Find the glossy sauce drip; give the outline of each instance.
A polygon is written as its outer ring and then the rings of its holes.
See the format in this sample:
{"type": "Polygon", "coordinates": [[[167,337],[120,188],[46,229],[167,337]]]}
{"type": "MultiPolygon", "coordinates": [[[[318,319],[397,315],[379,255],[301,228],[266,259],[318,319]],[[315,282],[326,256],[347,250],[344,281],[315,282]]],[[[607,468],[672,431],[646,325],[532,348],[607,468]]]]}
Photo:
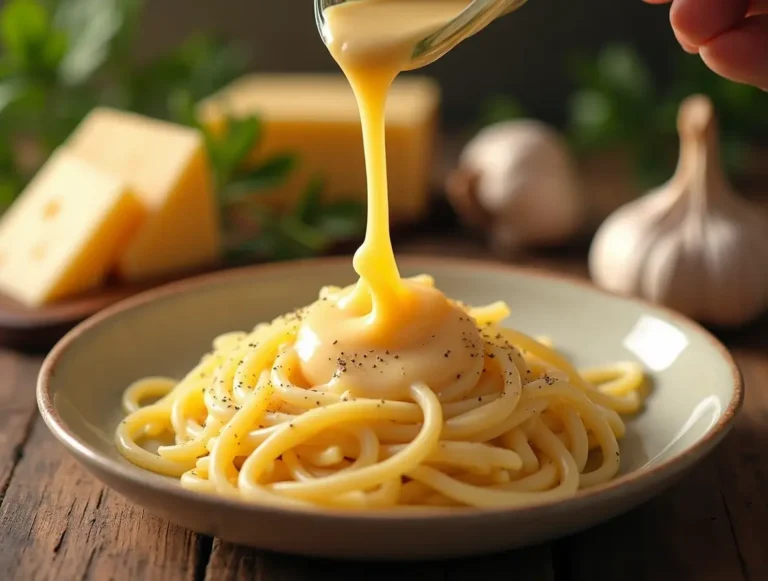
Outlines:
{"type": "Polygon", "coordinates": [[[368,186],[368,216],[366,238],[354,257],[354,267],[360,278],[356,285],[326,297],[312,306],[304,318],[295,347],[304,377],[309,385],[331,384],[340,392],[360,397],[399,399],[407,397],[409,385],[421,381],[447,396],[459,393],[472,376],[477,380],[483,369],[483,343],[473,320],[437,290],[422,282],[401,279],[390,240],[385,135],[385,115],[387,95],[391,84],[408,63],[417,43],[457,16],[468,4],[468,0],[359,0],[330,7],[324,13],[329,49],[350,82],[358,103],[362,124],[368,186]]]}

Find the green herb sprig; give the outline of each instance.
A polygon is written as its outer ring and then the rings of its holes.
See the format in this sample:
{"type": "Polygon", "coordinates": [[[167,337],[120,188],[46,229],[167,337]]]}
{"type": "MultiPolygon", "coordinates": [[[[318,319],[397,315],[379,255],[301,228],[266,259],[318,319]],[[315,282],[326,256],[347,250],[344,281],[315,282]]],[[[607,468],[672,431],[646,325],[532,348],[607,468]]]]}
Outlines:
{"type": "Polygon", "coordinates": [[[254,151],[258,150],[262,135],[262,125],[258,117],[253,116],[241,118],[227,116],[223,123],[223,131],[216,134],[198,120],[191,100],[186,100],[186,106],[177,108],[180,120],[200,130],[204,135],[209,159],[213,172],[222,217],[228,237],[225,258],[236,262],[251,260],[255,258],[281,260],[309,257],[326,252],[338,243],[360,236],[364,230],[365,216],[364,206],[356,200],[329,202],[323,200],[325,184],[321,176],[314,176],[307,185],[295,208],[289,213],[280,213],[261,201],[262,196],[284,185],[301,162],[298,156],[290,152],[278,153],[260,161],[256,166],[249,162],[254,151]]]}
{"type": "Polygon", "coordinates": [[[697,56],[681,55],[673,70],[672,83],[664,87],[654,78],[647,64],[633,47],[623,44],[605,46],[594,58],[579,57],[571,65],[572,76],[578,87],[569,100],[569,135],[574,146],[583,152],[600,151],[618,147],[626,150],[633,160],[639,185],[647,188],[669,178],[675,168],[677,144],[676,119],[681,100],[694,93],[705,93],[714,103],[721,124],[721,146],[724,162],[729,173],[737,175],[747,169],[748,151],[768,135],[768,94],[756,88],[730,81],[710,71],[697,56]]]}

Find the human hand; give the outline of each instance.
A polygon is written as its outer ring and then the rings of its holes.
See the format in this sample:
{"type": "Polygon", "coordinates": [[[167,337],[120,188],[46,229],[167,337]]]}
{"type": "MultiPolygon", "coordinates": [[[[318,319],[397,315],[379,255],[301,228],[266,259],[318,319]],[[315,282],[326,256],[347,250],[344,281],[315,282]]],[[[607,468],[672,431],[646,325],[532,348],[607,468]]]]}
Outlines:
{"type": "Polygon", "coordinates": [[[709,68],[718,74],[734,81],[753,85],[768,91],[768,0],[643,0],[650,4],[671,4],[670,19],[677,40],[687,52],[699,55],[709,68]]]}

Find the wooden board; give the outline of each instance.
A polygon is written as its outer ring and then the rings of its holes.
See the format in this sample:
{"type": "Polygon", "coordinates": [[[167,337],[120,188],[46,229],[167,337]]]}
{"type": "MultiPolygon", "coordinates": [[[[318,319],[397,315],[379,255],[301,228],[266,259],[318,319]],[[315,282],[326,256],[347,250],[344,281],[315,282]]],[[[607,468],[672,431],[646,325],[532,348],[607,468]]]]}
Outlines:
{"type": "Polygon", "coordinates": [[[44,350],[54,343],[72,327],[96,312],[136,292],[134,289],[126,287],[112,287],[110,289],[72,300],[36,309],[27,307],[0,293],[0,344],[7,347],[25,350],[44,350]]]}
{"type": "MultiPolygon", "coordinates": [[[[157,279],[140,284],[129,285],[112,282],[101,289],[74,299],[63,301],[39,308],[30,308],[0,293],[0,346],[19,350],[36,352],[48,350],[67,332],[76,325],[99,311],[124,299],[154,287],[177,280],[183,277],[177,277],[157,279]]],[[[187,272],[184,277],[197,275],[205,271],[187,272]]]]}

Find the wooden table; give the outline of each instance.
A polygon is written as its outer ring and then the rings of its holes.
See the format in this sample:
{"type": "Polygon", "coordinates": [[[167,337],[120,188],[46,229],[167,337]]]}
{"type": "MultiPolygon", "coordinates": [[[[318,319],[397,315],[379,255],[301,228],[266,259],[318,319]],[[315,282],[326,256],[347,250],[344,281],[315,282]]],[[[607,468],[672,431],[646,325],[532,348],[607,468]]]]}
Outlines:
{"type": "MultiPolygon", "coordinates": [[[[38,414],[33,393],[41,357],[0,350],[0,580],[55,581],[125,579],[149,581],[256,579],[266,581],[317,579],[467,579],[542,580],[617,579],[760,581],[768,578],[768,319],[737,334],[721,336],[735,354],[747,383],[746,404],[735,428],[715,453],[667,493],[626,515],[584,533],[533,548],[490,557],[443,563],[363,565],[320,561],[257,552],[191,533],[134,507],[86,473],[51,436],[38,414]]],[[[584,275],[583,253],[577,251],[532,259],[537,265],[584,275]]],[[[410,245],[407,250],[473,255],[479,251],[473,245],[433,241],[410,245]]]]}

